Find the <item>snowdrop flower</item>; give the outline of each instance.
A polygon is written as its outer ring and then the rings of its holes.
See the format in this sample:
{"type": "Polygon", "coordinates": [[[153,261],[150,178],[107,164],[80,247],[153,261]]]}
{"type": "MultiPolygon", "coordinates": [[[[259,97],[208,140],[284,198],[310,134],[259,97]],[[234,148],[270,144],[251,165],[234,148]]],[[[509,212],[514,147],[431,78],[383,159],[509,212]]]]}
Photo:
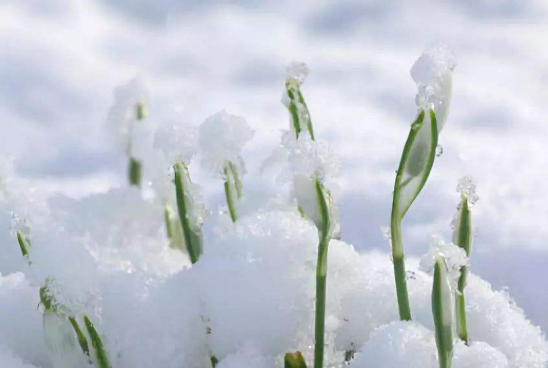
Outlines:
{"type": "Polygon", "coordinates": [[[244,118],[237,116],[228,114],[224,110],[207,118],[201,125],[199,129],[199,140],[202,157],[202,165],[208,169],[221,176],[224,180],[224,188],[230,216],[234,223],[237,219],[237,205],[242,195],[242,185],[241,178],[245,171],[244,163],[240,155],[241,150],[246,143],[251,140],[254,134],[244,118]]]}
{"type": "Polygon", "coordinates": [[[411,320],[411,314],[405,276],[405,266],[401,223],[405,215],[423,188],[428,178],[434,163],[439,134],[446,121],[451,101],[452,89],[452,72],[456,64],[454,55],[446,49],[439,47],[426,50],[415,63],[411,70],[411,75],[418,88],[416,103],[419,109],[417,117],[411,126],[411,130],[403,150],[395,181],[391,219],[391,236],[392,254],[397,291],[400,316],[401,320],[411,320]]]}
{"type": "Polygon", "coordinates": [[[119,145],[124,149],[129,159],[128,166],[128,180],[131,185],[140,186],[142,173],[142,160],[147,151],[149,136],[147,129],[140,129],[134,125],[138,122],[144,120],[147,114],[147,108],[148,92],[141,81],[137,79],[134,79],[127,84],[119,87],[114,91],[114,103],[109,112],[108,117],[108,125],[113,132],[119,145]]]}
{"type": "Polygon", "coordinates": [[[288,110],[290,114],[290,128],[295,139],[299,138],[301,132],[306,132],[313,141],[315,139],[314,134],[313,127],[309,111],[303,96],[300,90],[300,87],[304,82],[309,73],[309,69],[305,63],[294,61],[287,66],[286,71],[286,78],[285,89],[282,98],[282,102],[288,110]]]}
{"type": "Polygon", "coordinates": [[[231,162],[237,166],[241,174],[244,170],[244,166],[240,154],[243,146],[253,138],[254,133],[244,118],[239,116],[229,114],[223,110],[207,118],[199,127],[198,139],[200,147],[200,152],[202,156],[202,165],[206,168],[215,173],[224,176],[224,169],[227,162],[231,162]]]}
{"type": "Polygon", "coordinates": [[[444,258],[446,265],[448,277],[451,286],[453,290],[456,290],[459,278],[461,274],[461,268],[469,265],[469,260],[464,250],[454,244],[445,242],[441,237],[433,235],[429,250],[426,255],[421,258],[420,265],[420,269],[425,272],[432,274],[434,270],[436,259],[440,257],[444,258]]]}

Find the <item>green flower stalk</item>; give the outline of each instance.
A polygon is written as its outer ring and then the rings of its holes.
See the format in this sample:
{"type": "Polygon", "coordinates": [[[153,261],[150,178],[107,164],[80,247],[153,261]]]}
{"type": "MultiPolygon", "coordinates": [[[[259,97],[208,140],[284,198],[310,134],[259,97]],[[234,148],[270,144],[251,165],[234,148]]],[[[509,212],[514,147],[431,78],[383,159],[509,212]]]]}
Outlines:
{"type": "Polygon", "coordinates": [[[198,261],[202,253],[202,238],[201,227],[202,223],[191,189],[192,184],[189,175],[188,169],[184,163],[180,162],[174,165],[176,197],[180,223],[185,247],[193,264],[198,261]]]}
{"type": "Polygon", "coordinates": [[[318,248],[318,257],[316,275],[316,290],[315,341],[314,368],[323,368],[324,350],[325,324],[326,291],[327,281],[327,276],[328,246],[332,236],[333,231],[333,226],[330,207],[331,205],[330,192],[326,189],[317,177],[315,183],[316,194],[321,215],[321,224],[317,224],[318,228],[320,241],[318,248]]]}
{"type": "Polygon", "coordinates": [[[231,219],[235,223],[237,219],[237,212],[236,208],[237,202],[241,199],[242,195],[242,184],[238,172],[236,165],[230,161],[226,161],[224,168],[224,187],[226,199],[228,206],[231,219]]]}
{"type": "Polygon", "coordinates": [[[301,353],[302,352],[297,351],[297,352],[285,354],[284,361],[284,368],[307,368],[307,366],[304,358],[301,353]]]}
{"type": "Polygon", "coordinates": [[[401,224],[403,219],[408,210],[423,188],[431,171],[436,154],[436,150],[438,143],[438,136],[444,126],[447,119],[451,103],[452,91],[452,73],[456,63],[454,55],[448,50],[442,47],[436,47],[424,51],[411,69],[411,75],[418,88],[416,103],[419,109],[418,116],[412,124],[410,132],[404,148],[398,169],[394,187],[392,212],[391,217],[391,245],[400,320],[412,320],[407,287],[401,224]]]}
{"type": "Polygon", "coordinates": [[[401,320],[411,320],[411,313],[407,288],[403,243],[401,226],[404,216],[426,183],[434,162],[438,138],[437,122],[435,113],[431,109],[427,114],[422,108],[413,124],[403,151],[396,177],[394,188],[391,218],[391,246],[399,312],[401,320]]]}
{"type": "MultiPolygon", "coordinates": [[[[315,329],[314,368],[322,368],[324,359],[325,320],[326,304],[328,253],[328,247],[335,231],[336,224],[335,215],[336,211],[332,200],[330,191],[326,188],[323,182],[323,176],[319,170],[309,176],[299,172],[294,173],[294,189],[298,204],[299,212],[313,221],[317,227],[319,240],[316,273],[315,329]]],[[[295,139],[298,141],[302,133],[309,134],[311,141],[315,140],[310,114],[300,88],[308,73],[308,69],[305,63],[292,62],[288,67],[284,94],[282,101],[290,113],[291,129],[295,134],[295,139]]]]}
{"type": "Polygon", "coordinates": [[[434,272],[434,277],[432,295],[432,310],[434,319],[436,342],[438,353],[439,368],[451,368],[453,352],[453,332],[452,327],[453,319],[452,302],[451,298],[452,292],[448,277],[448,272],[446,263],[444,258],[441,255],[436,257],[434,272]]]}
{"type": "MultiPolygon", "coordinates": [[[[474,204],[477,199],[475,192],[475,187],[470,177],[464,177],[459,183],[458,189],[461,194],[461,200],[453,225],[454,230],[453,235],[453,243],[461,248],[466,252],[466,256],[469,258],[471,254],[471,250],[473,242],[473,235],[472,218],[470,210],[470,206],[474,204]]],[[[468,266],[461,267],[461,274],[458,280],[457,289],[455,293],[456,320],[457,334],[462,341],[468,345],[468,335],[466,319],[464,290],[467,284],[468,266]]]]}

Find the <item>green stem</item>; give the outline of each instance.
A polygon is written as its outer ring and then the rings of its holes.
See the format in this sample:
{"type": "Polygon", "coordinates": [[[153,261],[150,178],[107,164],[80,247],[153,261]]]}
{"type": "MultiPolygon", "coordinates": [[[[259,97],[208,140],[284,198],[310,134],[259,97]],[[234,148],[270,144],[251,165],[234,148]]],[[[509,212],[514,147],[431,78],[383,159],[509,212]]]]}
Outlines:
{"type": "MultiPolygon", "coordinates": [[[[468,267],[464,265],[461,269],[461,274],[458,281],[458,290],[455,294],[457,326],[457,333],[460,339],[467,345],[469,344],[466,318],[465,301],[464,294],[464,290],[466,286],[468,271],[468,267]]],[[[468,200],[465,196],[462,201],[459,210],[457,245],[458,246],[465,250],[467,256],[470,258],[472,242],[472,230],[471,215],[468,204],[468,200]]]]}
{"type": "Polygon", "coordinates": [[[456,309],[457,327],[457,333],[460,339],[467,345],[469,345],[467,326],[466,320],[465,303],[465,299],[462,291],[458,291],[455,296],[456,309]]]}
{"type": "Polygon", "coordinates": [[[129,157],[128,172],[128,178],[130,185],[140,187],[141,185],[142,169],[142,165],[140,161],[133,157],[129,157]]]}
{"type": "Polygon", "coordinates": [[[327,275],[328,259],[328,249],[331,233],[331,220],[328,202],[323,185],[317,177],[315,181],[316,192],[322,220],[322,224],[318,231],[320,240],[318,248],[318,256],[316,274],[316,294],[315,317],[315,340],[314,363],[314,368],[323,368],[324,352],[325,324],[326,298],[327,275]]]}
{"type": "Polygon", "coordinates": [[[194,233],[190,224],[187,205],[186,194],[187,188],[185,188],[183,176],[187,176],[188,172],[185,165],[182,163],[178,163],[174,165],[175,179],[176,194],[179,217],[183,233],[184,240],[190,259],[193,264],[197,262],[201,254],[201,246],[199,243],[199,234],[194,233]]]}
{"type": "Polygon", "coordinates": [[[229,210],[230,217],[233,222],[236,222],[237,218],[236,206],[234,193],[234,189],[231,182],[231,174],[228,165],[225,165],[224,171],[225,175],[225,180],[224,185],[225,195],[229,210]]]}
{"type": "Polygon", "coordinates": [[[393,263],[397,296],[398,304],[398,308],[400,316],[400,320],[404,321],[408,321],[412,320],[407,287],[407,280],[403,248],[401,226],[401,220],[395,219],[393,217],[391,227],[391,237],[392,247],[393,263]]]}
{"type": "Polygon", "coordinates": [[[327,274],[328,246],[330,240],[325,237],[319,242],[316,278],[316,293],[315,316],[315,340],[314,363],[314,368],[323,368],[324,352],[325,319],[327,274]]]}
{"type": "Polygon", "coordinates": [[[95,354],[97,368],[112,368],[109,360],[108,355],[105,349],[102,341],[99,334],[90,319],[84,314],[84,322],[94,350],[95,354]]]}
{"type": "Polygon", "coordinates": [[[78,341],[83,353],[89,358],[90,358],[90,354],[89,347],[87,339],[85,335],[81,329],[78,323],[74,317],[70,317],[68,318],[76,334],[78,341]]]}

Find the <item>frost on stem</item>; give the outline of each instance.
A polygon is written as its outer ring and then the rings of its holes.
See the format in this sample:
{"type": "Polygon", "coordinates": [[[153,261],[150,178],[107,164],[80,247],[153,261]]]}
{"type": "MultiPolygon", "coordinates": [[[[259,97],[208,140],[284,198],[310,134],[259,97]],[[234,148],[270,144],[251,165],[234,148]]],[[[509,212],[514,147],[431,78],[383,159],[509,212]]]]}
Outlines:
{"type": "MultiPolygon", "coordinates": [[[[458,206],[457,211],[452,223],[453,233],[453,243],[457,245],[466,255],[469,258],[471,254],[474,234],[473,233],[472,218],[470,209],[479,198],[476,193],[476,187],[472,178],[467,176],[460,179],[456,190],[460,193],[461,201],[458,206]]],[[[468,265],[463,265],[460,270],[461,273],[458,281],[458,285],[455,296],[457,325],[457,333],[460,339],[468,345],[468,336],[466,316],[464,290],[467,283],[468,269],[468,265]]]]}
{"type": "Polygon", "coordinates": [[[309,111],[304,98],[301,92],[300,87],[304,82],[309,72],[308,66],[304,63],[294,61],[287,66],[286,73],[286,77],[285,90],[282,96],[282,103],[286,106],[289,111],[291,124],[289,125],[294,135],[297,140],[303,131],[308,133],[311,139],[315,139],[312,122],[309,111]]]}
{"type": "Polygon", "coordinates": [[[237,205],[238,201],[242,195],[242,188],[241,179],[245,172],[245,165],[240,155],[243,147],[247,142],[251,140],[254,134],[244,118],[226,113],[224,110],[207,118],[201,125],[199,129],[199,139],[200,149],[202,156],[202,164],[205,168],[222,177],[224,181],[225,194],[230,216],[234,222],[237,218],[237,205]]]}
{"type": "Polygon", "coordinates": [[[183,235],[184,244],[188,253],[192,263],[196,263],[199,259],[202,253],[202,235],[201,228],[203,224],[204,214],[201,207],[197,204],[192,192],[192,183],[186,165],[181,162],[174,165],[175,179],[175,185],[177,204],[179,219],[183,235]]]}
{"type": "Polygon", "coordinates": [[[451,368],[453,352],[453,336],[452,325],[453,321],[452,298],[452,289],[449,280],[446,263],[444,257],[440,255],[435,260],[433,285],[432,294],[432,311],[434,319],[436,342],[438,353],[439,368],[451,368]]]}

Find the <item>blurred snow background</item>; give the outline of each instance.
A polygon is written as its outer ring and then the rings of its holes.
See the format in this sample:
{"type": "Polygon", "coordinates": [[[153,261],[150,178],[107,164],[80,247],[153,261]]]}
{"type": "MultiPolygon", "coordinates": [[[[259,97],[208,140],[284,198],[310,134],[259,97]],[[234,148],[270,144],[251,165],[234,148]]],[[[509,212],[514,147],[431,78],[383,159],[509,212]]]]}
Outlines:
{"type": "MultiPolygon", "coordinates": [[[[548,51],[544,43],[548,34],[548,3],[542,0],[455,0],[442,2],[391,0],[341,1],[192,1],[30,1],[3,0],[0,7],[0,153],[16,158],[19,174],[52,192],[57,191],[76,197],[125,185],[126,158],[107,139],[106,119],[115,87],[136,76],[143,78],[152,94],[151,108],[197,126],[209,115],[224,108],[234,114],[245,116],[257,134],[243,152],[249,172],[245,179],[246,190],[270,193],[275,190],[275,173],[260,174],[260,166],[280,140],[280,130],[288,127],[288,114],[280,102],[286,65],[293,60],[307,61],[312,73],[302,88],[311,111],[316,135],[329,141],[342,160],[339,206],[343,239],[361,249],[389,249],[379,227],[388,225],[394,175],[415,109],[414,98],[416,89],[408,71],[425,46],[440,42],[452,48],[459,61],[454,76],[454,98],[449,120],[440,138],[444,153],[438,158],[427,186],[406,217],[403,233],[409,255],[421,255],[427,251],[431,234],[450,236],[450,223],[458,201],[457,180],[464,175],[474,175],[481,199],[475,207],[475,223],[478,229],[471,269],[498,288],[506,287],[530,318],[548,332],[548,293],[544,284],[548,276],[548,192],[546,188],[548,126],[544,112],[548,99],[548,51]]],[[[206,175],[195,178],[204,187],[209,203],[222,202],[221,186],[206,175]]]]}

